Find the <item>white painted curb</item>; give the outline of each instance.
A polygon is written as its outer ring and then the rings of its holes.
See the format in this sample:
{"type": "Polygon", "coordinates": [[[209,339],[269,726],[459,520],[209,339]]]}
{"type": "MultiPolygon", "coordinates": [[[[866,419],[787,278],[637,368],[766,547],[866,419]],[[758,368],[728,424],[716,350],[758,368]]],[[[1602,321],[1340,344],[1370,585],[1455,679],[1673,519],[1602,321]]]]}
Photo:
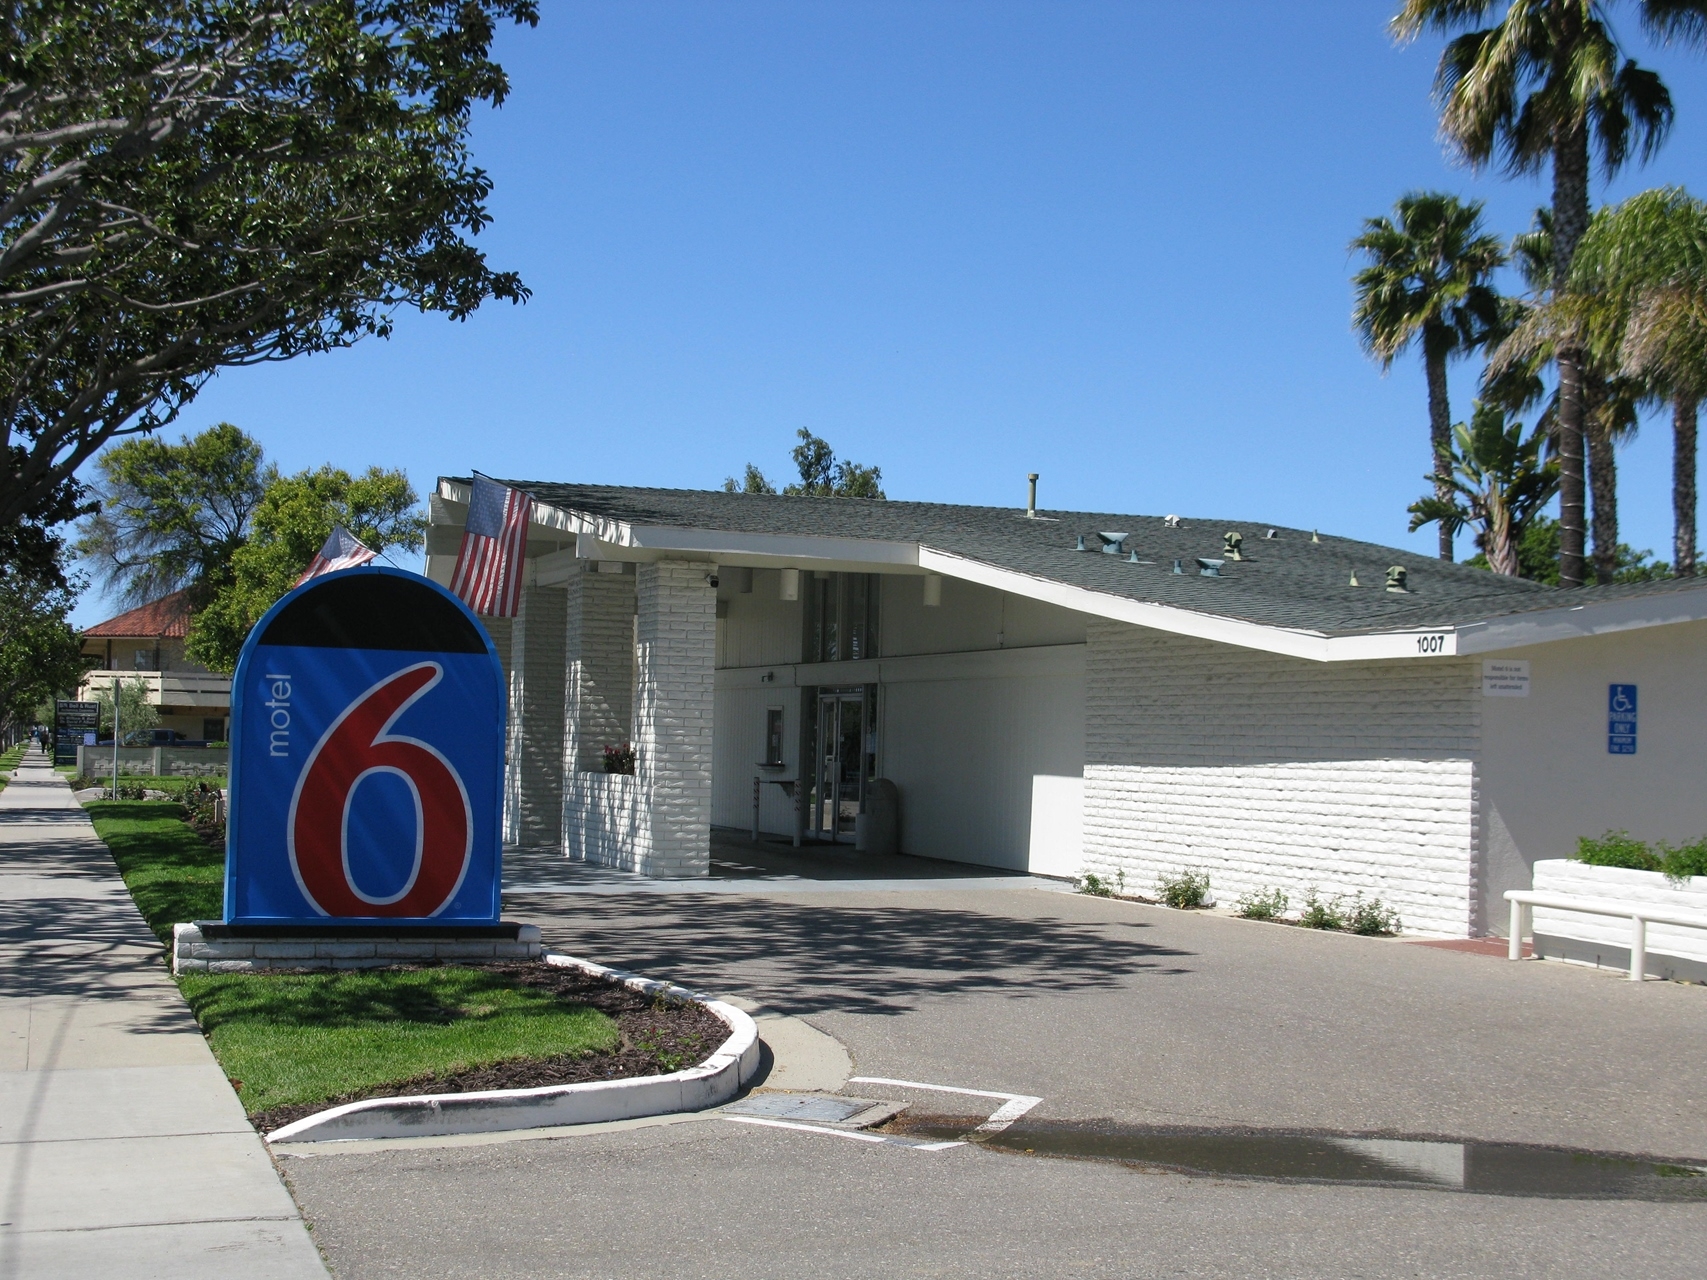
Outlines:
{"type": "Polygon", "coordinates": [[[701,1003],[730,1027],[730,1036],[706,1061],[690,1069],[664,1075],[522,1089],[367,1099],[319,1112],[267,1134],[266,1142],[278,1143],[452,1135],[595,1123],[706,1109],[728,1102],[755,1073],[761,1058],[755,1021],[741,1010],[673,985],[559,953],[547,952],[546,963],[574,968],[641,993],[701,1003]]]}

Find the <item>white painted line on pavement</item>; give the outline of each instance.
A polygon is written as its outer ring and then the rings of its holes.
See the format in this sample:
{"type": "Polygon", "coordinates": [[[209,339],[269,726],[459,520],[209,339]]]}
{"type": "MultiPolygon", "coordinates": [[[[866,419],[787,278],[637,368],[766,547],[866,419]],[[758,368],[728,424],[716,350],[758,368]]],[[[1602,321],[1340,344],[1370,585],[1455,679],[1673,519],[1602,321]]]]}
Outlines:
{"type": "Polygon", "coordinates": [[[1042,1101],[1041,1097],[934,1084],[880,1077],[850,1077],[849,1083],[867,1083],[1004,1100],[1002,1105],[983,1123],[973,1132],[1001,1132],[1042,1101]]]}
{"type": "Polygon", "coordinates": [[[869,1143],[897,1145],[920,1151],[939,1151],[966,1144],[961,1141],[950,1141],[923,1143],[885,1135],[873,1134],[852,1130],[831,1128],[767,1118],[732,1115],[722,1115],[722,1119],[732,1122],[779,1128],[849,1138],[869,1143]]]}

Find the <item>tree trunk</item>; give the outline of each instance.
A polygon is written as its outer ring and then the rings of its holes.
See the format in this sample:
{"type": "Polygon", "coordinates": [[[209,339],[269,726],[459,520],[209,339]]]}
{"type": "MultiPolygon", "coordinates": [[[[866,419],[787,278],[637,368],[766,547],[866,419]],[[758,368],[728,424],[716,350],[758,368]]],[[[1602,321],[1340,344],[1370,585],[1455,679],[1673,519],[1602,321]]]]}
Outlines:
{"type": "Polygon", "coordinates": [[[1518,576],[1520,568],[1509,509],[1502,500],[1488,503],[1485,527],[1485,550],[1490,566],[1494,572],[1507,576],[1518,576]]]}
{"type": "MultiPolygon", "coordinates": [[[[1560,583],[1567,587],[1581,586],[1585,579],[1585,449],[1584,354],[1576,342],[1561,342],[1556,354],[1559,379],[1560,533],[1560,583]]],[[[1556,294],[1566,287],[1574,251],[1589,222],[1589,156],[1587,131],[1581,122],[1560,126],[1555,135],[1553,159],[1553,289],[1556,294]]]]}
{"type": "MultiPolygon", "coordinates": [[[[1447,385],[1446,354],[1444,350],[1433,350],[1434,345],[1425,332],[1424,343],[1425,370],[1427,380],[1432,460],[1431,472],[1442,479],[1435,480],[1435,493],[1443,501],[1451,501],[1453,494],[1452,486],[1444,479],[1452,470],[1450,408],[1447,385]]],[[[1439,559],[1451,562],[1454,558],[1454,533],[1444,519],[1439,524],[1439,559]]]]}
{"type": "Polygon", "coordinates": [[[1586,435],[1593,543],[1593,563],[1596,580],[1600,585],[1612,582],[1616,566],[1618,535],[1616,484],[1616,464],[1610,426],[1607,420],[1604,388],[1599,379],[1591,375],[1588,381],[1590,391],[1585,408],[1588,421],[1586,435]]]}
{"type": "Polygon", "coordinates": [[[1696,480],[1697,458],[1697,400],[1680,396],[1673,401],[1674,431],[1673,497],[1674,513],[1674,576],[1693,577],[1696,571],[1696,480]]]}

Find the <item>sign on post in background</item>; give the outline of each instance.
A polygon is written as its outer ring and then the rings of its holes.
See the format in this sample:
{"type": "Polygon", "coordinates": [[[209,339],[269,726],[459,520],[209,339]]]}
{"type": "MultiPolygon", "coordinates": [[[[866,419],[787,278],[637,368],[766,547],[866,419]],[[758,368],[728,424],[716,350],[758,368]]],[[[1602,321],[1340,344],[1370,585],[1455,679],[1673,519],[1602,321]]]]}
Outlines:
{"type": "Polygon", "coordinates": [[[1609,688],[1608,752],[1612,754],[1637,754],[1637,686],[1633,684],[1611,684],[1609,688]]]}
{"type": "Polygon", "coordinates": [[[240,657],[232,689],[232,767],[224,914],[227,923],[496,923],[500,908],[500,827],[506,692],[498,659],[479,621],[458,599],[423,576],[371,565],[313,578],[287,595],[254,627],[240,657]]]}
{"type": "Polygon", "coordinates": [[[92,745],[95,741],[99,726],[99,707],[97,703],[66,700],[55,700],[54,764],[76,764],[78,745],[92,745]]]}

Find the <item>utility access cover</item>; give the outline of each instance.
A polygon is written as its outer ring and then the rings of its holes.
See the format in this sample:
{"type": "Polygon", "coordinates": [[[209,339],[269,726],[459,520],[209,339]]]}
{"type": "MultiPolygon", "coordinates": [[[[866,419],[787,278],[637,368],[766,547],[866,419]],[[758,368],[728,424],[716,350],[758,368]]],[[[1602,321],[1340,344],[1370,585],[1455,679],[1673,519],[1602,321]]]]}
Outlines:
{"type": "Polygon", "coordinates": [[[858,1115],[882,1104],[874,1100],[819,1094],[797,1094],[770,1093],[750,1096],[722,1108],[726,1114],[825,1124],[842,1124],[858,1115]]]}

